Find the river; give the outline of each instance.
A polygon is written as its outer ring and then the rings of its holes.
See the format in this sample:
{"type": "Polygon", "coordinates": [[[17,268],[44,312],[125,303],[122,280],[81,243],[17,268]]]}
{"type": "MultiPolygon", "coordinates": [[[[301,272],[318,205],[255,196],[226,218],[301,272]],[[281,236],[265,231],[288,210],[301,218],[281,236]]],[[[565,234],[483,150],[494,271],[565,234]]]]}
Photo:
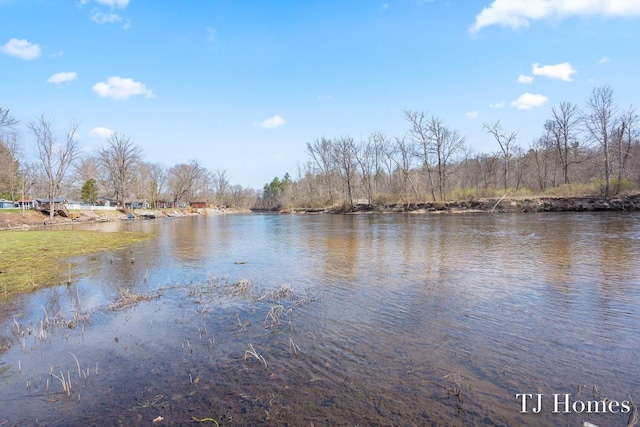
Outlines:
{"type": "Polygon", "coordinates": [[[68,261],[77,281],[4,302],[0,312],[0,425],[151,425],[185,425],[198,422],[225,425],[306,425],[581,426],[586,421],[598,426],[626,425],[633,399],[640,403],[640,216],[636,213],[536,214],[250,215],[202,216],[75,226],[108,232],[125,229],[152,233],[155,237],[131,248],[68,261]]]}

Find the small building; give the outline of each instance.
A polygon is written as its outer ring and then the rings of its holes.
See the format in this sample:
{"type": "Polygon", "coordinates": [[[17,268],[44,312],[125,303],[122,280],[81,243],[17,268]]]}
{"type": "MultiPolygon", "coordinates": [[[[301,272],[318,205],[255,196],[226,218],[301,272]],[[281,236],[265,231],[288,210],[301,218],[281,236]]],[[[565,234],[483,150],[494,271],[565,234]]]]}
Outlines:
{"type": "Polygon", "coordinates": [[[208,203],[206,199],[195,199],[189,203],[191,208],[199,209],[203,209],[208,207],[208,203]]]}
{"type": "Polygon", "coordinates": [[[98,197],[95,202],[96,206],[113,207],[117,207],[117,200],[112,198],[104,197],[98,197]]]}
{"type": "Polygon", "coordinates": [[[19,208],[30,209],[34,209],[35,207],[35,201],[32,199],[21,199],[16,202],[17,207],[19,208]]]}
{"type": "Polygon", "coordinates": [[[151,206],[148,200],[144,199],[128,199],[124,201],[124,207],[127,209],[150,209],[151,206]]]}
{"type": "Polygon", "coordinates": [[[10,208],[14,208],[15,206],[13,201],[8,200],[4,199],[0,199],[0,209],[10,208]]]}
{"type": "Polygon", "coordinates": [[[169,201],[163,200],[158,200],[154,202],[155,208],[160,209],[173,208],[175,207],[174,203],[169,201]]]}

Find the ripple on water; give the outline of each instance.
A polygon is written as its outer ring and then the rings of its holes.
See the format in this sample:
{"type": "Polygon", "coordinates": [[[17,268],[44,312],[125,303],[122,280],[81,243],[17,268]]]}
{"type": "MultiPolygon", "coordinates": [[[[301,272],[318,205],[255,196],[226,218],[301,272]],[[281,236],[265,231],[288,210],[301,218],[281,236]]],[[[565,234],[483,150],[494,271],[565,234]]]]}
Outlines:
{"type": "MultiPolygon", "coordinates": [[[[88,276],[70,287],[52,288],[1,309],[0,345],[8,341],[11,347],[0,354],[0,388],[5,409],[0,419],[26,425],[36,417],[51,423],[90,420],[106,414],[112,419],[144,424],[159,414],[177,425],[208,414],[228,424],[264,424],[268,413],[274,423],[306,424],[485,425],[557,425],[559,418],[547,413],[534,418],[520,412],[515,393],[587,393],[595,388],[611,399],[621,400],[637,393],[639,384],[640,318],[640,226],[636,215],[504,215],[285,216],[265,215],[188,218],[127,225],[153,231],[158,237],[136,247],[136,263],[114,256],[97,257],[87,266],[88,276]],[[297,293],[319,297],[301,305],[292,300],[266,301],[250,296],[219,295],[206,284],[209,277],[228,278],[230,284],[246,278],[266,289],[287,284],[297,293]],[[143,292],[181,284],[158,294],[157,298],[115,313],[105,308],[125,288],[143,292]],[[77,394],[70,400],[44,391],[51,369],[73,375],[77,394]],[[95,313],[87,322],[47,330],[40,341],[40,323],[61,313],[69,321],[79,309],[95,313]],[[269,312],[277,304],[286,312],[280,325],[269,324],[269,312]],[[88,379],[77,378],[77,364],[69,352],[77,356],[81,369],[91,371],[88,379]],[[13,321],[32,332],[23,341],[13,321]],[[265,362],[246,353],[250,343],[265,362]]],[[[616,415],[593,418],[595,425],[622,424],[616,415]]],[[[584,416],[563,414],[561,424],[580,424],[584,416]]]]}

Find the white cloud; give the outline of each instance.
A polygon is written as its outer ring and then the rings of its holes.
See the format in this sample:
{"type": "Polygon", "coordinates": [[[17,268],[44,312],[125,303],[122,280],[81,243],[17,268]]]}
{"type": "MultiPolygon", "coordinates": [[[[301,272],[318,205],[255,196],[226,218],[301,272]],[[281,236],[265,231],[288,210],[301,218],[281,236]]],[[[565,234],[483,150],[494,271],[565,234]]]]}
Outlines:
{"type": "Polygon", "coordinates": [[[93,11],[91,18],[93,21],[99,24],[105,24],[118,23],[123,21],[123,18],[119,15],[115,13],[105,13],[98,11],[93,11]]]}
{"type": "Polygon", "coordinates": [[[89,136],[99,138],[109,138],[114,132],[114,131],[108,128],[102,127],[97,127],[93,129],[89,132],[89,136]]]}
{"type": "Polygon", "coordinates": [[[470,111],[465,114],[467,118],[474,119],[475,119],[479,116],[479,112],[477,111],[470,111]]]}
{"type": "Polygon", "coordinates": [[[535,21],[543,19],[561,19],[572,16],[588,16],[621,17],[640,16],[640,0],[494,0],[490,6],[486,7],[475,17],[475,21],[470,30],[475,33],[484,27],[498,25],[515,28],[524,27],[529,27],[531,21],[535,21]]]}
{"type": "Polygon", "coordinates": [[[605,56],[603,56],[599,61],[600,64],[602,64],[610,62],[612,60],[609,57],[605,56]]]}
{"type": "Polygon", "coordinates": [[[122,9],[126,8],[129,2],[129,0],[95,0],[95,2],[104,5],[108,6],[112,8],[122,8],[122,9]]]}
{"type": "MultiPolygon", "coordinates": [[[[122,9],[126,8],[128,5],[130,0],[95,0],[95,3],[110,7],[110,8],[115,9],[117,8],[122,9]]],[[[79,5],[82,6],[91,2],[91,0],[79,0],[79,5]]]]}
{"type": "Polygon", "coordinates": [[[532,72],[534,75],[543,76],[554,79],[557,79],[565,81],[572,81],[571,76],[577,72],[571,65],[568,61],[560,64],[555,65],[551,65],[541,66],[537,63],[532,65],[532,72]]]}
{"type": "Polygon", "coordinates": [[[24,39],[11,38],[5,45],[0,47],[0,52],[4,53],[11,56],[26,60],[31,60],[36,58],[40,56],[41,52],[40,46],[38,44],[34,44],[24,39]]]}
{"type": "Polygon", "coordinates": [[[140,82],[137,82],[130,78],[123,78],[118,76],[108,77],[107,82],[100,82],[94,85],[92,89],[96,94],[102,97],[108,97],[116,99],[126,99],[132,96],[142,95],[148,98],[154,97],[153,92],[140,82]]]}
{"type": "Polygon", "coordinates": [[[519,75],[518,80],[519,83],[528,84],[532,83],[534,79],[534,77],[520,74],[522,75],[519,75]]]}
{"type": "Polygon", "coordinates": [[[256,126],[266,129],[269,129],[279,127],[284,125],[285,124],[285,120],[280,116],[276,115],[263,121],[259,123],[256,123],[256,126]]]}
{"type": "Polygon", "coordinates": [[[518,109],[524,110],[528,110],[542,105],[549,100],[548,98],[540,94],[524,93],[511,103],[512,106],[518,109]]]}
{"type": "Polygon", "coordinates": [[[500,101],[502,102],[493,103],[489,104],[489,108],[493,109],[497,109],[502,108],[505,106],[505,101],[500,101]]]}
{"type": "Polygon", "coordinates": [[[51,75],[47,81],[46,82],[60,84],[58,83],[69,82],[75,80],[77,77],[77,73],[75,72],[61,72],[51,75]]]}

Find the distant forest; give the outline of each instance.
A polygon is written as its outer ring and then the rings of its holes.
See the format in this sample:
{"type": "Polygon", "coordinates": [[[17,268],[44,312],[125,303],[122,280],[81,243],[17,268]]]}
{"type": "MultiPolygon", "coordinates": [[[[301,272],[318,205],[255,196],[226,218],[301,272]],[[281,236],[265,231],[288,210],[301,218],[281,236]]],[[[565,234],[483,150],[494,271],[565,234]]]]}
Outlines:
{"type": "Polygon", "coordinates": [[[621,108],[615,104],[613,88],[602,86],[593,89],[584,109],[566,101],[551,108],[550,115],[541,128],[540,135],[526,146],[518,139],[518,131],[506,128],[500,121],[484,124],[483,129],[495,140],[496,152],[480,153],[473,150],[463,134],[445,124],[442,119],[421,111],[404,111],[408,129],[404,135],[388,136],[382,133],[372,133],[366,140],[356,141],[349,136],[332,139],[321,138],[307,144],[308,160],[299,166],[295,180],[288,174],[265,185],[256,205],[264,209],[283,209],[293,207],[319,207],[338,204],[352,206],[356,203],[374,204],[458,200],[471,200],[483,197],[545,195],[613,195],[637,190],[640,179],[640,122],[634,107],[621,108]]]}
{"type": "Polygon", "coordinates": [[[0,198],[13,201],[33,197],[55,199],[61,196],[90,203],[101,197],[114,198],[121,206],[126,199],[146,199],[153,205],[161,201],[176,204],[204,201],[211,205],[243,208],[280,209],[299,207],[352,206],[357,203],[375,204],[477,199],[482,197],[544,195],[613,195],[637,190],[640,180],[640,120],[633,106],[622,108],[615,103],[613,90],[610,86],[594,87],[583,109],[567,101],[551,107],[549,118],[542,124],[539,137],[525,145],[518,137],[519,133],[499,121],[483,124],[483,130],[495,140],[496,151],[489,153],[477,153],[461,132],[450,127],[439,117],[420,111],[404,111],[408,129],[405,134],[389,136],[377,131],[361,142],[347,136],[332,139],[322,138],[306,143],[307,159],[299,164],[294,178],[288,172],[257,189],[233,185],[226,170],[209,171],[196,160],[169,166],[144,161],[142,150],[128,137],[114,132],[93,155],[81,156],[75,137],[77,123],[71,123],[63,137],[55,134],[54,120],[42,114],[26,125],[35,140],[37,155],[33,160],[25,158],[21,135],[16,129],[18,122],[7,109],[0,108],[0,198]]]}

